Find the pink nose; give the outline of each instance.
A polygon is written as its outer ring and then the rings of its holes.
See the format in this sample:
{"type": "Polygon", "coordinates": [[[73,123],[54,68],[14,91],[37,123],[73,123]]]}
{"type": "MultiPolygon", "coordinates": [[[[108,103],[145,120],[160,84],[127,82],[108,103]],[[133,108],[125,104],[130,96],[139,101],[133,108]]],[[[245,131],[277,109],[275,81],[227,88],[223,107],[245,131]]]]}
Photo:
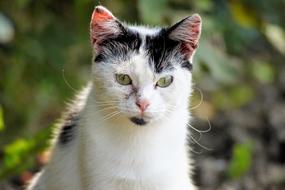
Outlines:
{"type": "Polygon", "coordinates": [[[146,100],[138,100],[137,99],[136,104],[140,109],[143,113],[147,108],[149,106],[149,102],[146,100]]]}

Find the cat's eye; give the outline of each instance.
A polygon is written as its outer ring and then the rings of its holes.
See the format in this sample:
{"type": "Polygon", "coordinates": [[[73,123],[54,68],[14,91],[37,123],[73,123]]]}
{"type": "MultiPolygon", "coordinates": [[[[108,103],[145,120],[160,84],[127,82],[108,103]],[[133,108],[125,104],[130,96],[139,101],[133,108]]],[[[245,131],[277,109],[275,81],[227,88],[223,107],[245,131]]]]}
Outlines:
{"type": "Polygon", "coordinates": [[[156,84],[156,86],[158,86],[162,88],[168,87],[173,81],[173,76],[168,75],[168,76],[163,77],[158,80],[156,84]]]}
{"type": "Polygon", "coordinates": [[[117,82],[122,85],[129,85],[133,82],[132,81],[129,75],[123,74],[116,74],[115,77],[117,82]]]}

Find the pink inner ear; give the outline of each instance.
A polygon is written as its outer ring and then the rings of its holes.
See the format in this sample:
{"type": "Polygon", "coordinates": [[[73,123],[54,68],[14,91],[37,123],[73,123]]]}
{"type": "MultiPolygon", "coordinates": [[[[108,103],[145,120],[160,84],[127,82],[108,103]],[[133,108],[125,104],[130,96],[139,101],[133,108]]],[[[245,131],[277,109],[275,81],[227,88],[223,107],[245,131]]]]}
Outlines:
{"type": "MultiPolygon", "coordinates": [[[[180,40],[184,41],[191,44],[193,47],[194,48],[197,46],[201,31],[201,17],[197,14],[195,14],[183,22],[180,29],[181,34],[180,35],[182,34],[182,36],[180,36],[180,40]]],[[[179,33],[179,30],[178,31],[179,33]]],[[[178,35],[179,37],[179,34],[178,35]]]]}
{"type": "Polygon", "coordinates": [[[105,8],[102,6],[96,6],[94,11],[93,11],[91,23],[92,25],[99,22],[103,22],[114,19],[115,18],[110,11],[105,8]]]}
{"type": "Polygon", "coordinates": [[[198,46],[197,44],[195,45],[187,43],[183,43],[182,45],[181,43],[181,50],[182,52],[186,57],[188,59],[192,56],[194,51],[198,46]]]}
{"type": "Polygon", "coordinates": [[[98,51],[99,49],[99,47],[97,46],[100,41],[112,35],[116,32],[116,25],[115,21],[116,19],[113,15],[109,10],[102,6],[96,6],[93,12],[90,25],[91,27],[91,37],[91,41],[94,46],[98,51]]]}
{"type": "Polygon", "coordinates": [[[198,14],[194,14],[191,18],[191,21],[189,26],[190,26],[188,30],[191,31],[190,34],[190,35],[192,39],[190,39],[194,42],[194,46],[196,47],[200,36],[201,30],[201,18],[198,14]]]}
{"type": "Polygon", "coordinates": [[[185,19],[180,23],[179,24],[175,30],[173,31],[172,32],[169,37],[174,40],[176,40],[182,42],[181,47],[182,52],[189,58],[191,57],[195,49],[197,48],[199,39],[200,38],[201,28],[201,21],[202,23],[201,17],[197,14],[192,15],[192,16],[185,19]]]}

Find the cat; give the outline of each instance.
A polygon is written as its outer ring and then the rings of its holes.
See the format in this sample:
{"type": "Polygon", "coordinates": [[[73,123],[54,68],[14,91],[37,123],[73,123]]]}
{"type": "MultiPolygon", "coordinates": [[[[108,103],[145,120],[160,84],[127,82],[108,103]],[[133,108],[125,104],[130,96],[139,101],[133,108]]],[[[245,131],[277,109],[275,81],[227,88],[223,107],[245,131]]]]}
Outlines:
{"type": "Polygon", "coordinates": [[[90,27],[90,36],[93,52],[91,81],[78,97],[65,115],[59,132],[53,146],[51,159],[47,166],[35,177],[27,188],[29,190],[195,190],[196,188],[190,177],[192,161],[189,154],[187,125],[191,115],[188,110],[189,98],[192,91],[191,82],[193,57],[198,45],[201,32],[202,18],[197,14],[185,18],[172,26],[164,28],[153,28],[141,26],[131,26],[121,22],[107,9],[102,6],[96,6],[93,12],[90,27]]]}

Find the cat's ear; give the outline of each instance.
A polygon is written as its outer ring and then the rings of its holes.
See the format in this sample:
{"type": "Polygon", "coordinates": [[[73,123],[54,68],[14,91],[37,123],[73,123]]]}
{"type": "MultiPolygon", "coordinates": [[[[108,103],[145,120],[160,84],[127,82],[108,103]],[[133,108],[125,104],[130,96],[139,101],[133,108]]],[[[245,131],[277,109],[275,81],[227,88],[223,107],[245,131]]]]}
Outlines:
{"type": "Polygon", "coordinates": [[[93,12],[90,25],[90,33],[91,43],[96,50],[102,41],[119,35],[122,31],[123,27],[122,25],[117,19],[109,10],[102,6],[96,6],[93,12]]]}
{"type": "Polygon", "coordinates": [[[173,40],[181,42],[181,51],[188,57],[186,58],[190,58],[195,50],[198,46],[198,44],[201,33],[202,20],[200,16],[197,14],[193,15],[185,18],[168,29],[168,37],[173,40]]]}

